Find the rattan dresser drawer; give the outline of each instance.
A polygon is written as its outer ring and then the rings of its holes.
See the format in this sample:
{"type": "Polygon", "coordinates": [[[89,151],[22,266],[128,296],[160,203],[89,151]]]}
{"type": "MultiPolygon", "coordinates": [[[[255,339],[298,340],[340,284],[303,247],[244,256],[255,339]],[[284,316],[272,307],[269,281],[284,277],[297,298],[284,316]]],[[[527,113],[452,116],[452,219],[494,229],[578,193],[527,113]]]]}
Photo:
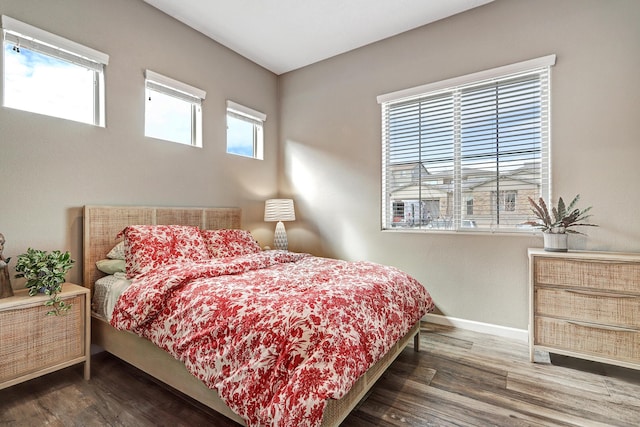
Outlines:
{"type": "Polygon", "coordinates": [[[534,280],[536,284],[548,284],[564,286],[576,286],[591,289],[640,294],[640,262],[627,262],[611,260],[577,259],[545,258],[541,257],[535,262],[534,273],[534,280]]]}
{"type": "Polygon", "coordinates": [[[529,331],[530,361],[534,361],[535,349],[612,364],[640,370],[640,254],[628,253],[596,252],[579,251],[562,253],[545,251],[540,249],[529,249],[529,298],[530,302],[529,331]]]}
{"type": "Polygon", "coordinates": [[[535,286],[535,298],[536,316],[540,315],[614,326],[640,329],[640,296],[625,294],[619,294],[589,290],[548,288],[535,286]]]}
{"type": "Polygon", "coordinates": [[[637,363],[640,352],[640,331],[629,329],[609,327],[600,325],[567,321],[537,316],[535,320],[535,344],[548,347],[609,359],[637,363]]]}
{"type": "Polygon", "coordinates": [[[49,298],[43,295],[30,297],[23,291],[19,291],[12,297],[0,299],[0,389],[28,380],[47,373],[79,363],[85,363],[84,377],[89,379],[90,342],[89,289],[65,283],[60,297],[73,306],[65,315],[53,316],[45,315],[50,309],[43,304],[49,298]]]}

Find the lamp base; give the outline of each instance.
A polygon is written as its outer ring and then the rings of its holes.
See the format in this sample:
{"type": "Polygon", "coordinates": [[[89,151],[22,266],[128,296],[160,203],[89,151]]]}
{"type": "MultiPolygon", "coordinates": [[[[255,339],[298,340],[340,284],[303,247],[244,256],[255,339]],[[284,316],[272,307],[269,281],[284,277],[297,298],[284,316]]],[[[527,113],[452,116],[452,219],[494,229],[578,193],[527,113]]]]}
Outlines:
{"type": "Polygon", "coordinates": [[[282,221],[278,221],[275,229],[274,238],[274,245],[275,249],[280,250],[288,250],[288,241],[286,232],[285,227],[282,221]]]}

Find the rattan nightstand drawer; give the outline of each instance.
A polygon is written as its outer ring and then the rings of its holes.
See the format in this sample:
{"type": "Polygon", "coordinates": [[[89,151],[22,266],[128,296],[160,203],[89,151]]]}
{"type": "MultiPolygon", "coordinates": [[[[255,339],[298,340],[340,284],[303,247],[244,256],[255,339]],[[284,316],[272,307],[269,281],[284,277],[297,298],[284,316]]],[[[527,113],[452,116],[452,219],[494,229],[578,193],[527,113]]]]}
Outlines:
{"type": "Polygon", "coordinates": [[[640,354],[640,331],[579,322],[573,322],[539,316],[535,320],[535,344],[548,347],[610,359],[636,363],[640,354]]]}
{"type": "Polygon", "coordinates": [[[540,287],[535,288],[535,299],[536,315],[564,318],[564,319],[631,328],[640,329],[640,296],[575,289],[563,289],[540,287]]]}
{"type": "Polygon", "coordinates": [[[0,361],[0,383],[48,367],[53,366],[71,358],[82,357],[84,350],[84,337],[83,320],[81,316],[81,310],[75,307],[83,303],[83,297],[77,297],[66,299],[73,307],[66,316],[45,316],[49,308],[41,304],[32,307],[0,312],[0,361]]]}
{"type": "Polygon", "coordinates": [[[15,296],[0,300],[0,389],[28,380],[47,373],[79,363],[85,363],[84,377],[89,379],[90,339],[90,330],[89,289],[65,283],[60,297],[73,306],[66,314],[58,316],[47,316],[50,307],[43,306],[48,297],[42,295],[30,297],[23,291],[16,292],[15,296]]]}

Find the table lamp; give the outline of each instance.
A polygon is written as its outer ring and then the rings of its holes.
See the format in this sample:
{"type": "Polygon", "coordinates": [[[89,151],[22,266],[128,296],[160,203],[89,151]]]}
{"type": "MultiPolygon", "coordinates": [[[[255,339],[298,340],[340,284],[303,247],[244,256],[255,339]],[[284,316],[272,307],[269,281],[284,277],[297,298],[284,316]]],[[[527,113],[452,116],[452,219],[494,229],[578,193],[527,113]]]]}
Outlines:
{"type": "Polygon", "coordinates": [[[277,222],[274,237],[274,248],[280,250],[288,250],[288,243],[287,236],[283,221],[294,221],[295,219],[294,204],[292,199],[268,199],[265,204],[265,208],[264,221],[269,222],[277,222]]]}

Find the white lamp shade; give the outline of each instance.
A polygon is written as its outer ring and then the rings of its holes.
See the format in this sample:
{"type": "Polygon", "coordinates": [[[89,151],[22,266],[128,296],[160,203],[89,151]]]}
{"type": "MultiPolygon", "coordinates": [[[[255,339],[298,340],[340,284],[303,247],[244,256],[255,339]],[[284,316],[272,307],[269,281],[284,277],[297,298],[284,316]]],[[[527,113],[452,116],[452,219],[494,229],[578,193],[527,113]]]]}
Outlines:
{"type": "Polygon", "coordinates": [[[294,221],[295,217],[294,204],[292,199],[270,199],[266,201],[265,206],[264,221],[268,222],[287,221],[294,221]]]}

